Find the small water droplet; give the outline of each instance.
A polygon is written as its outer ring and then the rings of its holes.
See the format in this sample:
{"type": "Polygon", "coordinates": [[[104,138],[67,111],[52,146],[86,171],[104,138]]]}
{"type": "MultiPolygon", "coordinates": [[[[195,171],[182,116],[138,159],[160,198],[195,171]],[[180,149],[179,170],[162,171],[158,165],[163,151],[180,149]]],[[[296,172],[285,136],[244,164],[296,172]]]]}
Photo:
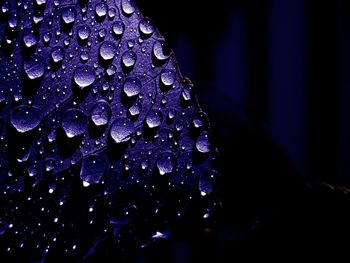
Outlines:
{"type": "Polygon", "coordinates": [[[9,224],[5,222],[0,221],[0,235],[2,235],[6,232],[9,227],[9,224]]]}
{"type": "Polygon", "coordinates": [[[106,162],[105,161],[101,156],[97,155],[92,155],[83,159],[83,160],[80,173],[80,177],[82,180],[90,185],[99,183],[107,168],[106,162]]]}
{"type": "Polygon", "coordinates": [[[81,66],[75,70],[74,77],[74,82],[82,89],[83,89],[93,84],[96,78],[96,76],[95,72],[92,67],[88,66],[81,66]]]}
{"type": "Polygon", "coordinates": [[[84,26],[79,27],[78,32],[78,36],[81,41],[87,41],[91,33],[91,29],[87,26],[86,25],[84,26]]]}
{"type": "Polygon", "coordinates": [[[122,63],[124,67],[128,69],[134,67],[135,64],[137,59],[137,55],[132,51],[127,51],[123,53],[122,58],[122,63]]]}
{"type": "Polygon", "coordinates": [[[125,15],[130,16],[135,12],[136,8],[135,4],[133,0],[122,0],[121,2],[121,6],[122,10],[125,15]]]}
{"type": "Polygon", "coordinates": [[[17,131],[21,133],[25,133],[34,129],[39,125],[43,117],[42,111],[39,109],[35,107],[31,107],[23,105],[13,109],[11,116],[11,120],[10,120],[12,125],[17,131]]]}
{"type": "Polygon", "coordinates": [[[139,24],[139,30],[141,34],[143,34],[144,37],[150,37],[154,32],[154,27],[152,23],[149,19],[145,18],[141,20],[139,24]]]}
{"type": "Polygon", "coordinates": [[[162,175],[168,174],[172,172],[174,168],[175,162],[175,158],[174,154],[169,152],[165,152],[160,155],[157,161],[157,167],[159,171],[159,174],[162,175]]]}
{"type": "Polygon", "coordinates": [[[95,13],[98,19],[104,18],[107,14],[108,7],[107,4],[103,3],[98,3],[97,5],[96,3],[95,9],[95,13]]]}
{"type": "Polygon", "coordinates": [[[43,62],[41,57],[37,56],[33,56],[29,61],[24,62],[24,70],[29,79],[33,80],[36,79],[40,78],[44,75],[45,71],[45,66],[43,62]]]}
{"type": "Polygon", "coordinates": [[[189,101],[193,100],[192,99],[192,92],[193,92],[191,87],[189,86],[185,86],[183,89],[182,94],[181,92],[183,100],[188,102],[189,101]]]}
{"type": "Polygon", "coordinates": [[[175,80],[175,72],[171,70],[166,70],[162,72],[160,77],[161,83],[162,85],[166,87],[170,87],[174,84],[175,80]]]}
{"type": "Polygon", "coordinates": [[[168,59],[169,58],[171,54],[171,50],[170,49],[166,43],[165,41],[161,40],[157,41],[156,41],[153,46],[153,54],[157,60],[158,59],[160,61],[164,61],[168,59]]]}
{"type": "Polygon", "coordinates": [[[211,146],[209,140],[208,135],[205,131],[198,136],[198,137],[196,141],[196,148],[199,152],[203,153],[207,153],[211,151],[210,150],[211,146]]]}
{"type": "Polygon", "coordinates": [[[87,118],[85,114],[81,111],[77,109],[70,109],[64,113],[62,120],[62,127],[65,133],[68,138],[73,138],[77,136],[81,135],[85,133],[87,128],[87,118]]]}
{"type": "Polygon", "coordinates": [[[117,37],[121,37],[123,34],[125,30],[125,26],[123,22],[121,21],[116,21],[113,25],[113,26],[112,30],[114,35],[117,37]]]}
{"type": "Polygon", "coordinates": [[[206,196],[210,194],[212,192],[213,188],[212,184],[212,180],[209,176],[205,175],[201,175],[200,177],[199,184],[199,188],[201,195],[202,196],[206,196]]]}
{"type": "Polygon", "coordinates": [[[57,63],[61,63],[63,60],[65,56],[65,52],[63,48],[63,47],[58,46],[53,48],[51,53],[51,57],[53,61],[53,62],[57,63]]]}
{"type": "Polygon", "coordinates": [[[117,143],[121,143],[129,141],[131,136],[134,131],[134,125],[129,119],[125,118],[117,118],[113,123],[110,130],[110,134],[112,139],[117,143]]]}
{"type": "Polygon", "coordinates": [[[116,14],[116,9],[114,8],[110,8],[108,11],[108,18],[112,20],[115,16],[116,14]]]}
{"type": "Polygon", "coordinates": [[[129,110],[130,115],[134,117],[139,115],[141,112],[141,108],[142,110],[140,103],[136,103],[130,107],[129,110]]]}
{"type": "Polygon", "coordinates": [[[33,32],[28,30],[23,33],[23,41],[24,45],[28,48],[34,47],[37,44],[38,40],[36,36],[32,33],[33,32]]]}
{"type": "Polygon", "coordinates": [[[115,75],[116,71],[116,67],[113,65],[109,65],[106,71],[107,75],[107,76],[111,77],[115,75]]]}
{"type": "Polygon", "coordinates": [[[100,56],[103,60],[108,61],[113,60],[114,56],[115,58],[116,51],[116,47],[114,43],[110,42],[105,42],[100,46],[99,53],[100,56]]]}
{"type": "Polygon", "coordinates": [[[123,86],[123,90],[127,97],[133,97],[137,96],[140,92],[142,87],[141,81],[138,78],[134,77],[129,77],[131,78],[127,78],[123,86]]]}
{"type": "Polygon", "coordinates": [[[69,25],[73,24],[75,22],[76,16],[76,10],[72,7],[67,7],[62,10],[61,17],[64,24],[69,25]]]}
{"type": "Polygon", "coordinates": [[[97,126],[103,126],[107,124],[108,124],[112,114],[111,109],[107,102],[103,101],[99,101],[93,108],[91,112],[91,119],[93,123],[97,126]]]}
{"type": "Polygon", "coordinates": [[[146,123],[149,128],[156,128],[160,126],[162,122],[163,117],[161,112],[158,110],[156,110],[152,109],[148,114],[146,118],[146,123]]]}

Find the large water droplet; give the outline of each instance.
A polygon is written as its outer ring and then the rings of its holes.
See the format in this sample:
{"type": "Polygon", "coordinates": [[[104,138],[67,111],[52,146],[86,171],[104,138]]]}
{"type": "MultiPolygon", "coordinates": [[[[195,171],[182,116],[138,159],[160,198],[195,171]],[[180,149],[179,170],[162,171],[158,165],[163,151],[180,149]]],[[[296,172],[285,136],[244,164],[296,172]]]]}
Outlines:
{"type": "Polygon", "coordinates": [[[105,3],[98,3],[97,5],[96,3],[95,9],[95,13],[98,19],[100,19],[106,16],[107,15],[108,7],[105,3]]]}
{"type": "Polygon", "coordinates": [[[92,67],[85,65],[87,66],[82,66],[76,69],[74,75],[74,82],[82,89],[83,89],[93,84],[96,78],[96,76],[95,72],[92,67]]]}
{"type": "Polygon", "coordinates": [[[169,152],[165,152],[160,155],[157,161],[157,167],[159,171],[159,174],[162,175],[168,174],[172,172],[174,168],[175,162],[175,156],[174,154],[169,152]]]}
{"type": "Polygon", "coordinates": [[[129,119],[125,118],[119,118],[115,120],[112,125],[110,131],[111,138],[117,143],[121,143],[129,141],[132,134],[134,130],[134,125],[129,119]]]}
{"type": "Polygon", "coordinates": [[[115,58],[116,51],[116,47],[114,43],[110,42],[104,42],[100,47],[99,52],[100,56],[103,60],[108,61],[113,60],[114,56],[115,58]]]}
{"type": "Polygon", "coordinates": [[[65,133],[68,138],[73,138],[77,136],[81,135],[85,133],[87,128],[87,118],[85,114],[81,111],[77,109],[71,109],[67,111],[63,114],[62,121],[62,127],[65,133]]]}
{"type": "Polygon", "coordinates": [[[122,58],[122,63],[124,67],[128,69],[134,67],[135,64],[137,59],[137,55],[132,51],[127,51],[123,53],[122,58]]]}
{"type": "Polygon", "coordinates": [[[170,49],[166,43],[165,41],[162,40],[156,41],[153,46],[153,54],[157,60],[163,61],[169,58],[171,54],[171,50],[170,49]]]}
{"type": "Polygon", "coordinates": [[[28,48],[34,47],[37,44],[38,40],[36,36],[30,31],[25,31],[23,34],[23,41],[24,45],[28,48]]]}
{"type": "MultiPolygon", "coordinates": [[[[124,14],[129,16],[131,15],[135,12],[136,8],[135,4],[133,0],[122,0],[121,3],[121,7],[124,14]]],[[[118,2],[117,0],[116,2],[118,2]]]]}
{"type": "Polygon", "coordinates": [[[146,118],[146,123],[149,128],[156,128],[160,126],[162,122],[163,117],[161,111],[153,109],[148,113],[148,114],[146,118]]]}
{"type": "Polygon", "coordinates": [[[25,72],[29,79],[33,80],[34,79],[40,78],[44,75],[45,71],[45,66],[43,62],[41,57],[37,56],[33,56],[29,61],[25,62],[24,63],[24,68],[25,72]]]}
{"type": "Polygon", "coordinates": [[[134,77],[129,77],[131,78],[126,79],[125,84],[124,82],[123,90],[125,94],[129,97],[133,97],[138,95],[140,93],[142,86],[141,82],[138,78],[134,77]]]}
{"type": "Polygon", "coordinates": [[[57,63],[61,63],[63,60],[65,56],[65,52],[63,48],[63,47],[58,46],[53,48],[51,53],[51,57],[53,61],[53,62],[57,63]]]}
{"type": "Polygon", "coordinates": [[[84,182],[89,184],[95,184],[99,183],[107,168],[107,166],[105,160],[101,157],[97,155],[92,155],[83,159],[83,160],[80,173],[80,177],[83,181],[84,182]]]}
{"type": "Polygon", "coordinates": [[[91,31],[90,27],[89,27],[85,25],[86,26],[83,26],[79,27],[78,32],[78,36],[81,41],[86,41],[89,37],[91,33],[91,31]]]}
{"type": "Polygon", "coordinates": [[[103,126],[107,124],[108,124],[112,114],[111,109],[107,102],[103,101],[99,101],[93,108],[91,112],[91,119],[93,123],[97,126],[103,126]]]}
{"type": "Polygon", "coordinates": [[[208,136],[208,135],[205,131],[198,136],[198,137],[196,141],[196,148],[199,152],[203,153],[207,153],[209,152],[211,147],[210,142],[208,136]]]}
{"type": "Polygon", "coordinates": [[[76,16],[76,10],[72,7],[67,7],[62,10],[61,17],[64,24],[69,25],[73,24],[75,22],[76,16]]]}
{"type": "Polygon", "coordinates": [[[139,30],[141,34],[146,37],[150,37],[153,33],[154,31],[154,27],[152,23],[149,19],[145,18],[141,20],[139,24],[139,30]]]}
{"type": "Polygon", "coordinates": [[[36,128],[40,123],[43,117],[42,111],[39,109],[35,107],[31,107],[23,105],[13,109],[11,116],[11,120],[10,120],[12,125],[18,132],[23,133],[30,131],[36,128]]]}
{"type": "Polygon", "coordinates": [[[116,21],[113,25],[113,26],[112,30],[114,35],[117,37],[121,37],[123,34],[125,30],[125,26],[123,22],[121,21],[116,21]]]}

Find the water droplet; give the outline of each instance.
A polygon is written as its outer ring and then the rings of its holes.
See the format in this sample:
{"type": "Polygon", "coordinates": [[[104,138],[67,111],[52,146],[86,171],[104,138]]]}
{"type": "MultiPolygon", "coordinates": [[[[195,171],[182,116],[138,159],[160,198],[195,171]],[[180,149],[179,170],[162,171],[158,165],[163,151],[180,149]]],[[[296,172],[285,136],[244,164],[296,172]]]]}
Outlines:
{"type": "Polygon", "coordinates": [[[91,112],[91,119],[93,123],[97,126],[103,126],[107,124],[108,124],[112,114],[111,109],[107,102],[103,101],[99,101],[93,108],[91,112]]]}
{"type": "Polygon", "coordinates": [[[207,153],[210,152],[210,148],[211,146],[209,140],[208,135],[205,131],[198,136],[198,137],[196,141],[196,148],[199,152],[203,153],[207,153]]]}
{"type": "Polygon", "coordinates": [[[134,130],[134,125],[129,119],[125,118],[117,118],[113,123],[110,130],[110,134],[112,139],[117,143],[121,143],[129,141],[132,134],[134,130]]]}
{"type": "Polygon", "coordinates": [[[136,8],[136,7],[133,0],[122,0],[121,3],[121,7],[124,14],[129,16],[131,15],[135,12],[136,8]]]}
{"type": "Polygon", "coordinates": [[[95,9],[95,13],[98,19],[100,19],[106,16],[107,14],[108,7],[107,6],[105,3],[98,3],[97,5],[96,3],[95,9]]]}
{"type": "Polygon", "coordinates": [[[46,4],[46,0],[36,0],[36,4],[39,6],[42,6],[46,4]]]}
{"type": "Polygon", "coordinates": [[[160,126],[162,122],[163,116],[162,118],[162,113],[158,110],[156,110],[152,109],[148,114],[146,118],[146,123],[149,128],[156,128],[160,126]]]}
{"type": "Polygon", "coordinates": [[[87,118],[85,114],[81,111],[77,109],[70,109],[64,113],[62,120],[62,127],[65,133],[68,138],[73,138],[80,135],[84,134],[87,128],[87,118]]]}
{"type": "Polygon", "coordinates": [[[145,18],[141,20],[139,24],[139,30],[141,34],[146,37],[150,37],[153,33],[154,31],[154,27],[152,23],[149,19],[145,18]]]}
{"type": "Polygon", "coordinates": [[[30,164],[28,167],[27,171],[29,176],[29,177],[33,177],[37,175],[39,171],[38,166],[35,164],[30,164]]]}
{"type": "Polygon", "coordinates": [[[25,133],[34,129],[39,125],[43,117],[42,111],[39,109],[35,107],[31,107],[23,105],[13,109],[11,116],[11,120],[10,120],[12,125],[17,131],[21,133],[25,133]]]}
{"type": "Polygon", "coordinates": [[[108,61],[113,60],[114,56],[115,58],[116,51],[116,47],[114,43],[110,42],[104,42],[100,47],[99,52],[100,56],[103,60],[108,61]]]}
{"type": "Polygon", "coordinates": [[[63,48],[63,47],[58,46],[53,48],[51,53],[51,57],[53,61],[53,62],[57,63],[61,63],[63,60],[65,56],[65,52],[63,48]]]}
{"type": "Polygon", "coordinates": [[[132,51],[127,51],[123,53],[122,58],[122,63],[124,67],[128,69],[134,67],[135,64],[137,59],[137,55],[132,51]]]}
{"type": "Polygon", "coordinates": [[[156,41],[153,46],[153,54],[157,60],[162,61],[166,60],[170,57],[171,53],[171,51],[169,47],[168,46],[165,41],[162,40],[156,41]]]}
{"type": "Polygon", "coordinates": [[[191,87],[189,86],[185,86],[183,89],[182,94],[181,92],[183,100],[188,102],[189,101],[193,100],[192,99],[192,92],[193,92],[191,87]]]}
{"type": "Polygon", "coordinates": [[[167,239],[169,237],[169,233],[165,233],[164,231],[164,233],[157,231],[152,237],[152,239],[156,240],[161,239],[167,239]]]}
{"type": "Polygon", "coordinates": [[[50,172],[54,170],[56,166],[56,161],[53,159],[48,159],[46,160],[45,161],[45,170],[46,172],[50,172]]]}
{"type": "Polygon", "coordinates": [[[12,29],[17,27],[18,23],[18,18],[16,13],[15,12],[11,12],[9,15],[8,20],[8,24],[11,29],[12,27],[12,29]]]}
{"type": "Polygon", "coordinates": [[[162,85],[166,87],[170,87],[174,84],[175,80],[175,72],[171,70],[166,70],[162,72],[160,77],[161,83],[162,85]]]}
{"type": "Polygon", "coordinates": [[[174,168],[175,162],[175,158],[174,154],[169,152],[165,152],[160,155],[157,161],[157,167],[159,171],[159,174],[162,175],[168,174],[172,172],[174,168]]]}
{"type": "Polygon", "coordinates": [[[139,115],[141,111],[142,108],[141,107],[140,103],[136,103],[130,107],[129,110],[130,115],[134,117],[139,115]]]}
{"type": "Polygon", "coordinates": [[[114,35],[117,37],[121,37],[123,35],[125,28],[125,26],[123,22],[121,21],[116,21],[113,25],[113,26],[112,30],[114,35]]]}
{"type": "Polygon", "coordinates": [[[174,109],[170,109],[168,112],[168,118],[169,120],[173,120],[176,116],[176,110],[174,109]]]}
{"type": "Polygon", "coordinates": [[[37,56],[33,56],[29,61],[25,62],[24,63],[24,68],[25,72],[29,79],[33,80],[39,78],[40,78],[44,75],[45,71],[45,66],[43,62],[41,57],[37,56]]]}
{"type": "Polygon", "coordinates": [[[210,176],[205,175],[201,175],[200,177],[199,184],[199,189],[202,196],[206,196],[210,194],[212,192],[213,188],[212,183],[212,178],[211,180],[210,176]]]}
{"type": "Polygon", "coordinates": [[[4,234],[7,230],[9,228],[9,224],[5,222],[0,221],[0,235],[4,234]]]}
{"type": "Polygon", "coordinates": [[[104,39],[107,33],[106,29],[103,28],[99,30],[98,34],[100,39],[104,39]]]}
{"type": "Polygon", "coordinates": [[[141,82],[138,78],[134,77],[129,77],[131,78],[127,78],[123,86],[123,90],[125,94],[129,97],[133,97],[138,95],[140,93],[142,86],[141,82]]]}
{"type": "Polygon", "coordinates": [[[107,75],[107,76],[111,77],[115,75],[116,71],[116,67],[113,65],[109,65],[106,71],[107,75]]]}
{"type": "Polygon", "coordinates": [[[76,16],[76,10],[72,7],[67,7],[62,10],[61,17],[64,24],[69,25],[73,24],[75,22],[76,16]]]}
{"type": "Polygon", "coordinates": [[[50,44],[48,43],[52,40],[51,39],[52,36],[50,32],[46,32],[43,36],[43,42],[46,44],[50,44]]]}
{"type": "Polygon", "coordinates": [[[78,32],[78,36],[81,41],[84,41],[88,40],[89,37],[91,33],[91,29],[87,26],[81,26],[80,28],[79,26],[78,32]]]}
{"type": "Polygon", "coordinates": [[[92,67],[88,66],[81,66],[75,70],[74,77],[74,82],[82,89],[83,89],[93,84],[96,78],[96,76],[95,72],[92,67]]]}
{"type": "Polygon", "coordinates": [[[37,44],[38,40],[37,38],[32,32],[27,30],[23,34],[23,41],[24,45],[28,48],[34,47],[37,44]]]}
{"type": "Polygon", "coordinates": [[[80,177],[82,180],[90,185],[99,183],[107,168],[106,162],[105,161],[101,156],[97,155],[92,155],[83,159],[83,160],[80,173],[80,177]]]}

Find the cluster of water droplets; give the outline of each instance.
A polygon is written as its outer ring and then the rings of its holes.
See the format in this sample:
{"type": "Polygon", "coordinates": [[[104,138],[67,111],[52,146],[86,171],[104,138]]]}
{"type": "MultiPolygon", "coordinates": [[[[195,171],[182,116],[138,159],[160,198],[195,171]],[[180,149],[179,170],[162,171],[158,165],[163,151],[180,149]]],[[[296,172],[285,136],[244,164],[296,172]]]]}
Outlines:
{"type": "Polygon", "coordinates": [[[89,256],[111,233],[122,247],[131,232],[138,246],[143,247],[156,240],[166,238],[170,232],[147,222],[171,221],[182,217],[186,213],[184,204],[201,198],[206,205],[202,215],[205,220],[209,219],[208,208],[218,206],[213,195],[217,174],[215,164],[216,155],[211,139],[207,117],[200,109],[194,97],[192,85],[180,75],[174,56],[164,40],[158,33],[151,20],[142,16],[132,0],[98,1],[79,1],[78,5],[66,1],[50,0],[22,1],[1,1],[0,15],[5,19],[0,24],[3,33],[0,44],[1,86],[0,131],[1,156],[0,203],[0,249],[4,249],[10,256],[30,254],[32,260],[48,260],[64,254],[76,260],[89,256]],[[178,204],[164,214],[160,208],[167,205],[170,197],[177,199],[178,204]],[[140,233],[133,229],[135,224],[143,225],[153,230],[140,233]],[[92,234],[86,239],[80,238],[90,231],[92,234]],[[2,244],[2,238],[12,240],[2,244]],[[146,205],[149,209],[138,209],[146,205]],[[80,225],[79,232],[73,231],[80,225]]]}

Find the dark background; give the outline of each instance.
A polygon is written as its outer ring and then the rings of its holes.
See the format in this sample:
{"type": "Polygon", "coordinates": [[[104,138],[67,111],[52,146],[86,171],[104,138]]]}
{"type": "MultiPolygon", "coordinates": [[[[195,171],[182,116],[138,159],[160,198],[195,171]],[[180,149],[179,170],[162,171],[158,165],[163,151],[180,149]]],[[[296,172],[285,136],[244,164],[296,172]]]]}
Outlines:
{"type": "MultiPolygon", "coordinates": [[[[153,19],[160,30],[174,50],[183,73],[193,81],[201,98],[204,108],[208,108],[214,123],[222,111],[237,114],[237,111],[248,115],[250,120],[267,128],[268,133],[287,155],[292,164],[300,174],[344,185],[350,184],[350,144],[349,107],[350,93],[348,76],[350,48],[350,2],[346,0],[325,1],[321,0],[260,0],[200,2],[184,0],[174,2],[170,1],[150,0],[137,1],[144,13],[153,19]]],[[[226,124],[233,119],[225,119],[226,124]]]]}
{"type": "Polygon", "coordinates": [[[152,19],[175,52],[183,74],[193,81],[202,106],[209,114],[213,127],[214,137],[220,151],[222,175],[224,216],[215,238],[206,239],[202,237],[193,242],[192,249],[188,243],[175,245],[172,254],[183,255],[177,262],[182,262],[193,252],[202,259],[222,259],[228,256],[228,262],[239,256],[247,257],[255,255],[277,258],[276,250],[287,256],[293,255],[297,257],[347,254],[350,219],[348,212],[350,205],[348,192],[342,187],[350,186],[350,103],[350,0],[250,0],[197,2],[186,0],[170,1],[154,0],[138,1],[138,4],[144,14],[152,19]],[[202,251],[216,251],[211,254],[202,251]]]}

